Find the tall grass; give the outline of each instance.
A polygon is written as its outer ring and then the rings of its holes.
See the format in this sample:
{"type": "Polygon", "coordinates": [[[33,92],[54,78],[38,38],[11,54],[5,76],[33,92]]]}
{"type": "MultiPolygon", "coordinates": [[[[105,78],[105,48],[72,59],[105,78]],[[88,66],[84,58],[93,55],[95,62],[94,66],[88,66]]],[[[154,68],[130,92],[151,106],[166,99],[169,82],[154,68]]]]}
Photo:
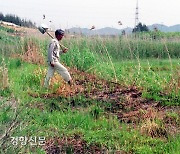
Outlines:
{"type": "Polygon", "coordinates": [[[111,57],[112,56],[113,60],[118,60],[118,61],[122,60],[131,59],[136,59],[137,56],[141,59],[153,58],[157,58],[164,59],[169,57],[170,54],[171,59],[172,58],[180,58],[180,55],[179,50],[180,44],[177,42],[170,42],[167,40],[154,40],[140,39],[136,39],[129,37],[120,37],[116,36],[118,37],[93,37],[75,38],[64,40],[64,43],[73,51],[77,48],[83,51],[83,49],[87,49],[91,52],[98,55],[103,58],[107,57],[107,54],[105,50],[106,48],[111,57]],[[166,49],[166,45],[169,51],[169,55],[167,54],[166,49]]]}
{"type": "Polygon", "coordinates": [[[63,43],[70,48],[69,52],[65,55],[62,56],[62,61],[68,65],[76,67],[79,69],[93,72],[102,77],[108,79],[112,80],[117,81],[125,85],[135,85],[139,87],[144,90],[144,97],[152,98],[158,101],[167,102],[174,104],[179,104],[180,97],[179,94],[180,85],[179,84],[179,71],[180,65],[179,61],[180,57],[180,51],[179,53],[180,44],[175,41],[169,41],[168,38],[164,39],[155,40],[146,38],[147,39],[137,38],[135,39],[131,37],[83,37],[79,38],[65,39],[63,43]]]}
{"type": "Polygon", "coordinates": [[[21,51],[20,45],[21,43],[20,38],[16,37],[14,37],[10,35],[6,32],[5,32],[0,29],[0,55],[3,56],[1,55],[5,56],[9,56],[14,53],[19,53],[17,52],[21,51]]]}

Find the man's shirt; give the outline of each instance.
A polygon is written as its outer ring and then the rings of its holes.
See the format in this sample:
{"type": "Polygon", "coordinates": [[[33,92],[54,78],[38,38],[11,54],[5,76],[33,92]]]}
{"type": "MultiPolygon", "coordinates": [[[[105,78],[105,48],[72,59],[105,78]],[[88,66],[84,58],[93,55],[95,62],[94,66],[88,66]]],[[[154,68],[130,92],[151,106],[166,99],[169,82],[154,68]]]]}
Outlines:
{"type": "Polygon", "coordinates": [[[57,39],[52,39],[49,45],[48,52],[48,62],[49,62],[53,63],[58,61],[59,59],[59,55],[63,53],[61,49],[60,48],[60,47],[59,43],[57,39]]]}

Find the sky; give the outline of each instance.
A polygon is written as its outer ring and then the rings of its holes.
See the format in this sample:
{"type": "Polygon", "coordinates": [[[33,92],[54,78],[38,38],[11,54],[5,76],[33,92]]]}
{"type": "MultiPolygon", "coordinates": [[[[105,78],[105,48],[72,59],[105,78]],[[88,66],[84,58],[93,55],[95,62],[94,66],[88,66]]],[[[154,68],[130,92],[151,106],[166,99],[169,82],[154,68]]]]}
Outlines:
{"type": "MultiPolygon", "coordinates": [[[[128,27],[134,27],[135,23],[135,15],[137,0],[27,0],[0,0],[0,12],[4,14],[14,14],[22,18],[33,21],[38,25],[43,23],[54,29],[59,28],[67,29],[73,27],[90,28],[94,25],[98,29],[106,27],[111,27],[120,29],[128,27]],[[122,21],[122,25],[118,25],[118,21],[122,21]],[[45,14],[45,19],[43,19],[43,14],[45,14]]],[[[151,25],[156,23],[165,25],[170,26],[180,24],[180,0],[138,0],[138,4],[139,8],[138,10],[139,14],[139,21],[147,25],[151,25]]]]}

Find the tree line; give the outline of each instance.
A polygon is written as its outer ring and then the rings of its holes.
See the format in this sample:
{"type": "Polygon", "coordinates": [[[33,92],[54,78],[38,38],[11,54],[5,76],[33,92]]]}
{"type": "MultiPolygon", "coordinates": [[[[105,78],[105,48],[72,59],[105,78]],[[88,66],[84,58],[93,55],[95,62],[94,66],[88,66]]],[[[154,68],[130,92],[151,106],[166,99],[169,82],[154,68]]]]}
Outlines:
{"type": "Polygon", "coordinates": [[[135,28],[134,28],[132,32],[134,33],[139,32],[148,32],[149,31],[148,27],[144,24],[142,24],[141,22],[137,24],[135,28]]]}
{"type": "Polygon", "coordinates": [[[0,13],[0,21],[3,21],[13,23],[17,25],[31,28],[35,28],[36,26],[37,25],[30,20],[22,19],[16,15],[10,14],[5,15],[2,13],[0,13]]]}

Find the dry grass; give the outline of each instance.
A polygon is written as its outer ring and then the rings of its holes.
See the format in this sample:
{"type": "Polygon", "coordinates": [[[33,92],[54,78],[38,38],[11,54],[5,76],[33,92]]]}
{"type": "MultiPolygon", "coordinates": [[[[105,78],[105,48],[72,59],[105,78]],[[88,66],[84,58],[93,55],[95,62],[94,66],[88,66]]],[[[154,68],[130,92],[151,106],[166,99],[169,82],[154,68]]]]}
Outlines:
{"type": "Polygon", "coordinates": [[[176,93],[178,93],[180,89],[180,71],[179,70],[175,72],[174,72],[173,76],[169,83],[165,89],[167,93],[171,93],[173,91],[176,93]]]}
{"type": "Polygon", "coordinates": [[[27,40],[22,39],[22,44],[23,42],[22,49],[23,52],[19,54],[15,53],[17,54],[12,54],[11,57],[14,58],[20,58],[24,61],[30,63],[36,64],[40,65],[38,64],[44,65],[45,63],[43,53],[41,51],[40,47],[35,40],[31,39],[27,39],[27,40]]]}
{"type": "Polygon", "coordinates": [[[143,119],[144,119],[142,124],[140,128],[140,132],[145,135],[149,136],[153,138],[158,137],[163,137],[167,138],[168,134],[166,129],[163,124],[162,121],[163,115],[164,117],[163,113],[158,113],[156,109],[151,108],[146,111],[143,117],[143,119]]]}
{"type": "Polygon", "coordinates": [[[36,64],[44,64],[44,58],[42,54],[40,53],[40,49],[36,43],[31,40],[29,40],[24,48],[25,52],[22,56],[21,54],[21,57],[24,61],[36,64]]]}
{"type": "Polygon", "coordinates": [[[8,70],[6,67],[6,65],[4,61],[4,59],[1,63],[0,70],[0,88],[3,89],[7,88],[9,85],[8,70]]]}
{"type": "Polygon", "coordinates": [[[141,133],[149,136],[153,138],[156,137],[167,137],[167,130],[164,128],[166,127],[164,127],[159,124],[154,120],[147,119],[145,122],[141,127],[141,133]]]}

